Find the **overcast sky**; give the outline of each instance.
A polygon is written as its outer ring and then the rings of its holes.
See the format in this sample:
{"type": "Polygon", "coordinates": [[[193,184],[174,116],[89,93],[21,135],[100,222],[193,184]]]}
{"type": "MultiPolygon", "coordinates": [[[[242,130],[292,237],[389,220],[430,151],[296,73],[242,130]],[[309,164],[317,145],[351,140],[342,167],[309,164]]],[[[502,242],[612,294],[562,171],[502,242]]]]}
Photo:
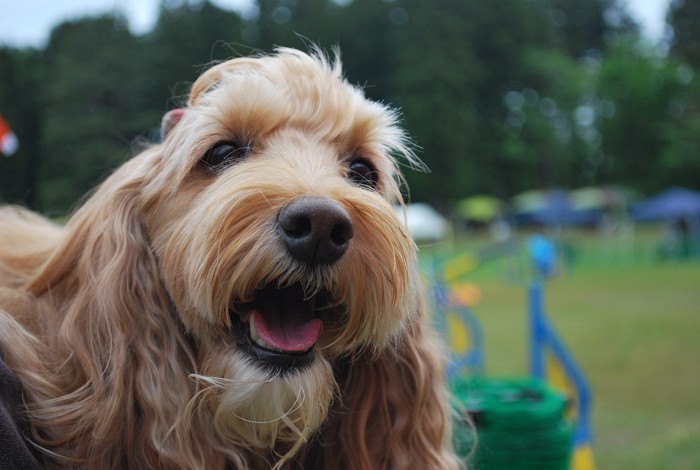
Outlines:
{"type": "MultiPolygon", "coordinates": [[[[0,15],[0,44],[18,47],[27,46],[43,47],[52,28],[63,20],[112,11],[121,11],[127,16],[132,31],[138,34],[149,31],[156,20],[160,0],[5,0],[0,15]]],[[[630,11],[641,24],[643,32],[652,40],[661,39],[664,29],[664,17],[669,0],[622,0],[628,3],[630,11]]],[[[233,9],[241,13],[249,12],[255,0],[209,0],[220,7],[233,9]]]]}

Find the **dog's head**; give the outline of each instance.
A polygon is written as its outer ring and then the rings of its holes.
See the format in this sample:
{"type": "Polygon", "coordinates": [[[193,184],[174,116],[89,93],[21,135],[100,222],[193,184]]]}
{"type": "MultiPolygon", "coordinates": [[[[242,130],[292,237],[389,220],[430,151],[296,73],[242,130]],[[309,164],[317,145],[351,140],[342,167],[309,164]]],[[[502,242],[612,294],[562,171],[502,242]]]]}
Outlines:
{"type": "Polygon", "coordinates": [[[150,180],[144,184],[146,229],[160,263],[165,284],[183,323],[195,338],[203,361],[202,377],[227,380],[229,392],[223,394],[220,418],[240,432],[241,422],[255,422],[251,434],[281,433],[263,425],[284,418],[293,430],[318,427],[334,392],[333,363],[364,350],[374,354],[393,344],[418,310],[419,286],[415,248],[403,222],[395,215],[394,205],[401,202],[396,156],[414,160],[393,111],[364,97],[362,91],[342,79],[339,63],[331,64],[320,54],[312,56],[282,48],[275,56],[229,60],[210,69],[194,83],[187,107],[170,113],[163,121],[163,144],[143,155],[141,165],[149,168],[150,180]]]}
{"type": "Polygon", "coordinates": [[[28,284],[28,291],[58,313],[60,329],[47,335],[57,371],[50,388],[35,386],[41,397],[32,416],[37,442],[102,468],[123,468],[137,462],[172,468],[224,468],[226,460],[237,468],[280,468],[293,457],[313,468],[456,468],[449,437],[449,407],[444,385],[442,352],[425,324],[415,246],[393,206],[402,202],[398,159],[417,164],[391,109],[370,101],[342,78],[339,62],[282,48],[273,56],[237,59],[214,66],[194,83],[186,107],[167,113],[162,126],[163,143],[153,145],[116,170],[70,219],[57,247],[28,284]]]}

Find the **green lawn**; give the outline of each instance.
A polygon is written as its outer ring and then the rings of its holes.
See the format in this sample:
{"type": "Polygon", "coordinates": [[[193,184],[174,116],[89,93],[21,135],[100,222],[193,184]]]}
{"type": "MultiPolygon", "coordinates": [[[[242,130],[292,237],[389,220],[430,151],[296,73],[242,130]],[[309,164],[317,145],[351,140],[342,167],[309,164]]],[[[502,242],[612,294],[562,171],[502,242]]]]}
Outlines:
{"type": "MultiPolygon", "coordinates": [[[[575,255],[572,269],[548,281],[545,290],[547,313],[589,379],[593,392],[592,426],[595,435],[594,452],[599,470],[635,470],[700,469],[700,261],[658,263],[653,260],[654,233],[639,235],[624,248],[596,235],[581,235],[570,238],[575,255]]],[[[527,374],[526,281],[517,282],[505,275],[504,262],[496,260],[464,277],[482,290],[482,300],[474,309],[484,331],[487,376],[516,376],[527,374]]]]}

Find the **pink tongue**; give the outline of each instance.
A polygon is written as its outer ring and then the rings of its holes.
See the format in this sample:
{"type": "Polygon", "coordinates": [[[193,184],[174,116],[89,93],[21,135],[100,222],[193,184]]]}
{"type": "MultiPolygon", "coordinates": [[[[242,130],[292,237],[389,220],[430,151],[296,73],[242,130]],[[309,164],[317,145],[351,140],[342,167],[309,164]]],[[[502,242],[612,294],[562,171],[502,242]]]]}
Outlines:
{"type": "Polygon", "coordinates": [[[308,320],[286,321],[282,321],[276,318],[269,321],[257,310],[252,310],[251,315],[254,319],[256,331],[260,338],[269,345],[277,349],[288,352],[299,352],[308,350],[314,345],[320,334],[322,326],[322,321],[316,318],[308,320]]]}

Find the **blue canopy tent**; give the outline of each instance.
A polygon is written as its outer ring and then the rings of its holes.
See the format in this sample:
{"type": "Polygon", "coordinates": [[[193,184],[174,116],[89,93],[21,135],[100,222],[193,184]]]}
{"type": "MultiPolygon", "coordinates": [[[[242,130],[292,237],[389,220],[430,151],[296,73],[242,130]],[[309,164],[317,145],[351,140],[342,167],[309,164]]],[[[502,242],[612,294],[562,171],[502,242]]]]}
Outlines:
{"type": "Polygon", "coordinates": [[[674,187],[660,193],[652,197],[632,206],[631,214],[634,219],[640,221],[659,221],[661,220],[672,221],[680,219],[690,219],[700,217],[700,192],[678,187],[674,187]]]}
{"type": "Polygon", "coordinates": [[[549,226],[559,226],[589,224],[594,223],[599,219],[599,215],[585,210],[577,209],[570,199],[566,191],[560,190],[548,190],[546,191],[530,191],[519,195],[514,198],[514,205],[516,209],[516,222],[523,224],[530,224],[534,223],[549,226]]]}
{"type": "Polygon", "coordinates": [[[660,193],[631,207],[631,217],[637,221],[664,221],[668,223],[669,229],[659,249],[659,254],[664,258],[684,258],[700,256],[700,192],[678,187],[674,187],[660,193]]]}

